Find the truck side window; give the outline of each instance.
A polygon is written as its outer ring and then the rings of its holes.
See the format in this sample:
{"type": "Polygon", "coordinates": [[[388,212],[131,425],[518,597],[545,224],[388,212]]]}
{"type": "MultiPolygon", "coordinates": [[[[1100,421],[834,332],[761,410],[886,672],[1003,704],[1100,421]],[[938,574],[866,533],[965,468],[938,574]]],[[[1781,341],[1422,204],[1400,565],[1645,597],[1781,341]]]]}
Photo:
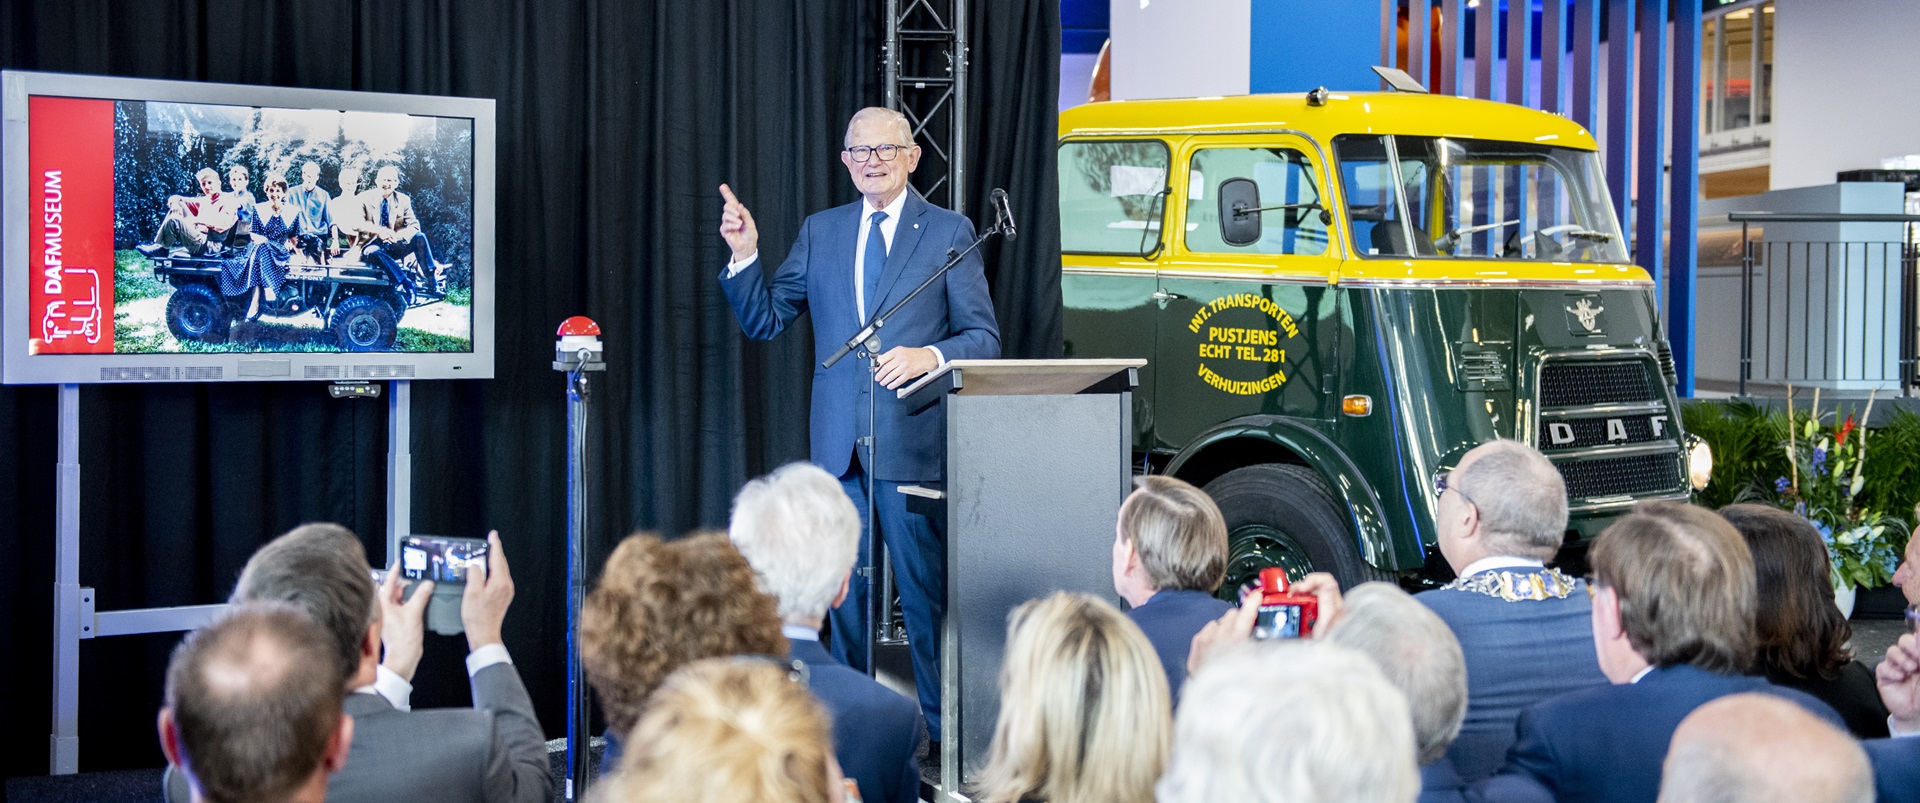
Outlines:
{"type": "Polygon", "coordinates": [[[1321,195],[1313,166],[1303,153],[1289,148],[1271,147],[1218,147],[1197,151],[1191,161],[1187,196],[1186,249],[1198,253],[1238,253],[1316,255],[1325,253],[1329,244],[1328,227],[1322,215],[1321,195]],[[1240,247],[1223,241],[1219,223],[1218,189],[1227,179],[1250,178],[1258,186],[1261,207],[1269,209],[1262,214],[1262,235],[1256,242],[1240,247]]]}
{"type": "Polygon", "coordinates": [[[1422,218],[1429,206],[1426,201],[1430,174],[1427,164],[1402,146],[1398,155],[1402,159],[1400,180],[1405,184],[1407,202],[1414,206],[1411,241],[1403,223],[1399,198],[1396,194],[1393,166],[1387,155],[1387,138],[1379,136],[1346,135],[1335,138],[1335,149],[1348,208],[1354,249],[1357,253],[1368,256],[1432,256],[1437,253],[1424,233],[1427,229],[1422,218]]]}
{"type": "Polygon", "coordinates": [[[1127,141],[1070,141],[1061,144],[1058,154],[1058,176],[1062,249],[1063,253],[1137,255],[1141,250],[1143,233],[1158,233],[1161,220],[1149,218],[1155,208],[1154,197],[1166,188],[1171,156],[1166,144],[1157,140],[1127,141]]]}

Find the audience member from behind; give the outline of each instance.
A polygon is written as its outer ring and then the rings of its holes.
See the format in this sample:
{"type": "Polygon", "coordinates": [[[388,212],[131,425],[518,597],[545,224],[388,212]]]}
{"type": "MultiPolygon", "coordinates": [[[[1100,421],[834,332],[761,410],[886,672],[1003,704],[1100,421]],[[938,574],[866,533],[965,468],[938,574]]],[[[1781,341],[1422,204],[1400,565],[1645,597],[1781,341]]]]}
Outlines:
{"type": "Polygon", "coordinates": [[[587,677],[599,700],[608,725],[604,766],[617,767],[623,739],[639,719],[648,696],[675,670],[698,659],[758,654],[783,659],[789,654],[774,599],[756,589],[754,570],[721,532],[704,532],[667,542],[648,534],[633,534],[620,543],[609,558],[594,590],[587,597],[580,617],[581,657],[587,677]]]}
{"type": "Polygon", "coordinates": [[[1828,552],[1819,533],[1807,519],[1767,505],[1742,504],[1725,507],[1718,512],[1742,534],[1753,556],[1756,575],[1756,661],[1751,673],[1766,677],[1772,683],[1806,692],[1833,707],[1857,738],[1875,738],[1888,736],[1887,709],[1880,699],[1872,671],[1854,658],[1849,644],[1853,629],[1835,605],[1828,552]]]}
{"type": "Polygon", "coordinates": [[[1417,599],[1438,614],[1454,632],[1467,661],[1468,705],[1464,724],[1447,757],[1464,782],[1472,783],[1495,772],[1514,738],[1514,721],[1525,707],[1564,692],[1606,684],[1596,656],[1590,621],[1591,601],[1585,582],[1544,565],[1560,548],[1568,522],[1567,496],[1562,476],[1542,454],[1520,441],[1494,440],[1473,449],[1437,484],[1436,515],[1438,548],[1458,577],[1446,586],[1420,594],[1417,599]]]}
{"type": "Polygon", "coordinates": [[[920,772],[915,756],[922,726],[918,704],[834,660],[819,638],[827,610],[846,601],[861,530],[858,512],[836,478],[810,463],[792,463],[744,486],[734,501],[729,536],[757,573],[761,588],[777,600],[791,656],[807,665],[807,684],[832,715],[834,750],[842,768],[858,783],[862,799],[871,803],[912,803],[918,799],[920,772]]]}
{"type": "Polygon", "coordinates": [[[1321,642],[1290,640],[1253,642],[1227,646],[1212,654],[1190,679],[1176,722],[1172,756],[1157,789],[1159,803],[1302,803],[1412,803],[1420,791],[1411,718],[1405,698],[1367,657],[1348,649],[1321,642]]]}
{"type": "Polygon", "coordinates": [[[621,759],[618,772],[594,790],[593,799],[607,803],[836,803],[843,798],[840,775],[831,752],[826,712],[792,676],[795,671],[772,661],[749,658],[715,659],[696,661],[673,673],[660,686],[630,734],[630,745],[621,759]]]}
{"type": "Polygon", "coordinates": [[[1755,585],[1752,559],[1744,541],[1729,523],[1709,510],[1679,503],[1647,502],[1613,523],[1596,539],[1589,555],[1594,577],[1593,635],[1602,669],[1614,684],[1573,692],[1536,704],[1522,713],[1516,726],[1517,737],[1501,773],[1536,782],[1562,802],[1651,803],[1656,800],[1666,747],[1681,720],[1702,704],[1730,694],[1762,690],[1794,701],[1837,727],[1843,724],[1830,707],[1803,693],[1770,685],[1764,679],[1740,675],[1752,664],[1755,585]]]}
{"type": "Polygon", "coordinates": [[[1050,803],[1146,803],[1155,799],[1153,786],[1167,760],[1171,714],[1166,679],[1152,647],[1137,626],[1109,604],[1086,594],[1058,592],[1048,597],[1024,603],[1012,612],[1001,678],[998,720],[973,800],[992,803],[1038,800],[1050,803]]]}
{"type": "Polygon", "coordinates": [[[1212,596],[1223,580],[1228,551],[1228,537],[1222,514],[1214,501],[1199,489],[1177,478],[1150,475],[1134,478],[1135,491],[1121,505],[1111,559],[1115,591],[1132,607],[1126,613],[1148,637],[1167,675],[1171,699],[1176,700],[1185,677],[1189,645],[1199,630],[1231,609],[1233,605],[1212,596]]]}
{"type": "Polygon", "coordinates": [[[1404,695],[1410,707],[1417,760],[1421,768],[1422,803],[1463,800],[1463,784],[1445,754],[1459,732],[1467,707],[1467,667],[1459,644],[1444,621],[1401,589],[1388,583],[1374,582],[1361,585],[1347,593],[1338,613],[1318,635],[1326,642],[1358,651],[1373,660],[1388,681],[1404,695]]]}
{"type": "Polygon", "coordinates": [[[345,764],[353,733],[353,719],[341,713],[345,679],[328,649],[326,633],[301,611],[290,606],[267,603],[235,608],[222,618],[189,635],[175,650],[166,676],[165,703],[157,718],[161,747],[171,765],[181,768],[196,803],[260,803],[283,801],[318,803],[327,797],[328,776],[345,764]]]}
{"type": "Polygon", "coordinates": [[[1871,803],[1874,799],[1871,769],[1862,748],[1848,734],[1810,714],[1801,707],[1771,695],[1747,693],[1732,695],[1707,703],[1688,715],[1675,731],[1664,764],[1659,803],[1871,803]]]}
{"type": "Polygon", "coordinates": [[[230,601],[237,603],[272,601],[290,603],[306,611],[328,634],[327,645],[346,680],[344,710],[356,722],[355,737],[344,767],[331,778],[329,798],[339,800],[547,801],[553,793],[543,733],[527,692],[504,646],[500,631],[515,589],[498,533],[489,533],[488,568],[470,568],[460,614],[470,651],[466,659],[474,708],[411,710],[409,682],[424,650],[423,616],[433,585],[423,582],[404,603],[396,572],[390,571],[376,593],[364,550],[356,534],[335,524],[307,524],[282,535],[256,552],[244,569],[230,601]]]}

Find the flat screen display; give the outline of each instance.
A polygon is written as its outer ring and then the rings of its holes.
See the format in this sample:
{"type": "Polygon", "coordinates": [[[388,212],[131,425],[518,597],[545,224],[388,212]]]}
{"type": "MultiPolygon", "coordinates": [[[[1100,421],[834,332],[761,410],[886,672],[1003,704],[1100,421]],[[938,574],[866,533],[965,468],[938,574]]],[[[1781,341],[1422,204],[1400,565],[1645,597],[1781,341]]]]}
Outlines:
{"type": "Polygon", "coordinates": [[[5,74],[4,279],[0,363],[7,382],[186,381],[486,377],[492,374],[493,272],[493,102],[484,100],[152,81],[9,72],[5,74]]]}

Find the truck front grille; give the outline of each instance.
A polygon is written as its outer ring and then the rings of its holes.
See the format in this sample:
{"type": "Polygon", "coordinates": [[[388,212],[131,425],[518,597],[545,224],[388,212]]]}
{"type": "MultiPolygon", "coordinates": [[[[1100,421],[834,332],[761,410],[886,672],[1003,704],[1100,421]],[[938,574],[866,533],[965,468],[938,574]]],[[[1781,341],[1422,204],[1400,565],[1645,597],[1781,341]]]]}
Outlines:
{"type": "Polygon", "coordinates": [[[1564,477],[1571,505],[1577,510],[1624,504],[1646,497],[1669,498],[1687,493],[1681,462],[1683,452],[1677,411],[1670,406],[1663,385],[1663,369],[1653,354],[1641,357],[1549,358],[1541,364],[1538,376],[1539,420],[1534,443],[1551,459],[1564,477]]]}

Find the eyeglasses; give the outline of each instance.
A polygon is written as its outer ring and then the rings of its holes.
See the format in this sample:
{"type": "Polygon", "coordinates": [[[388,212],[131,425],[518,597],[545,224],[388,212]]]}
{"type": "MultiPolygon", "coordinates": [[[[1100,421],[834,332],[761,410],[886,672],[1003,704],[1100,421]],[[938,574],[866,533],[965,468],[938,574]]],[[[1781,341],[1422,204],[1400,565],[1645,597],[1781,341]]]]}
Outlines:
{"type": "Polygon", "coordinates": [[[855,146],[844,150],[856,163],[865,163],[876,154],[881,161],[893,161],[900,152],[913,148],[913,145],[898,145],[889,143],[876,146],[855,146]]]}
{"type": "Polygon", "coordinates": [[[1436,499],[1440,498],[1449,489],[1460,495],[1468,504],[1477,506],[1473,499],[1462,490],[1457,487],[1449,485],[1450,472],[1435,474],[1434,480],[1433,491],[1436,499]]]}

